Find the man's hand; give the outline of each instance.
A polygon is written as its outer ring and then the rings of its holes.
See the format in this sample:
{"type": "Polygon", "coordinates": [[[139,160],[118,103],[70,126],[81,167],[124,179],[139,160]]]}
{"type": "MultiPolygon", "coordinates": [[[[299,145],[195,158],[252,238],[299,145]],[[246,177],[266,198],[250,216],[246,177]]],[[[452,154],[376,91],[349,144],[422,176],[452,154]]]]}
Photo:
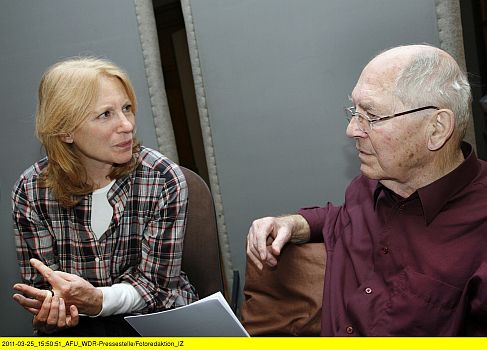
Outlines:
{"type": "MultiPolygon", "coordinates": [[[[103,296],[101,290],[97,289],[89,282],[78,276],[60,271],[54,271],[36,259],[30,259],[31,264],[44,278],[52,287],[53,294],[63,300],[68,307],[75,306],[80,313],[88,315],[96,315],[101,311],[103,302],[103,296]]],[[[17,295],[13,296],[22,306],[32,313],[41,308],[39,304],[45,301],[45,291],[23,284],[15,284],[14,289],[25,296],[17,295]]]]}
{"type": "Polygon", "coordinates": [[[249,230],[247,238],[247,254],[250,259],[259,269],[263,269],[263,262],[272,267],[276,265],[277,261],[276,257],[279,256],[282,248],[287,242],[292,241],[298,243],[303,243],[309,240],[310,230],[309,226],[305,219],[300,215],[291,215],[280,217],[266,217],[261,219],[255,220],[249,230]]]}

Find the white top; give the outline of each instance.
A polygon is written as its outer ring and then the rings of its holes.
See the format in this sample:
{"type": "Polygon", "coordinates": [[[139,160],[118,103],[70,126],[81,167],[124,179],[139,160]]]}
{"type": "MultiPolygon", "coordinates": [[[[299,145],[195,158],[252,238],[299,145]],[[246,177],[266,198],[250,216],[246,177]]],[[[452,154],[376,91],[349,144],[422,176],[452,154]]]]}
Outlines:
{"type": "MultiPolygon", "coordinates": [[[[103,303],[101,312],[97,316],[106,316],[118,314],[128,313],[142,309],[145,305],[145,301],[142,297],[132,285],[125,282],[114,284],[109,287],[97,287],[103,292],[103,303]]],[[[113,216],[113,209],[108,200],[107,194],[116,180],[113,180],[106,186],[97,190],[92,193],[92,209],[91,224],[94,235],[98,241],[109,227],[113,216]]]]}
{"type": "Polygon", "coordinates": [[[92,209],[91,224],[93,232],[98,240],[109,227],[113,216],[113,209],[110,204],[107,197],[108,192],[114,184],[115,180],[112,180],[109,184],[102,188],[95,190],[92,194],[92,209]]]}

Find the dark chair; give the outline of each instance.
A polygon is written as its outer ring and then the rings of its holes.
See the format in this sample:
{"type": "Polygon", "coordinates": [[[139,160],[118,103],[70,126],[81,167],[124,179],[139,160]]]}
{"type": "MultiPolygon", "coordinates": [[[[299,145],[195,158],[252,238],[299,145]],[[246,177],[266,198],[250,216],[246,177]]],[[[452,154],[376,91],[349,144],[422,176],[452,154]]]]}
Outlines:
{"type": "Polygon", "coordinates": [[[188,187],[188,196],[187,223],[184,241],[182,264],[182,269],[188,276],[190,281],[197,291],[201,299],[220,290],[224,295],[224,287],[215,209],[212,196],[208,187],[204,181],[199,175],[184,167],[180,167],[186,179],[188,187]]]}

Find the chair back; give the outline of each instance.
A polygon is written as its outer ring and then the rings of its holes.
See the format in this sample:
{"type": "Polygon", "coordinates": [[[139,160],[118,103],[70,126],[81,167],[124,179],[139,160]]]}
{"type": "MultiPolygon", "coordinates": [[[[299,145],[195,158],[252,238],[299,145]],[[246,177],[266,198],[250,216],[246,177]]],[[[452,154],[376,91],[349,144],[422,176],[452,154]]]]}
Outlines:
{"type": "Polygon", "coordinates": [[[191,283],[196,289],[200,298],[203,298],[220,290],[224,295],[224,289],[220,251],[215,209],[212,195],[208,187],[202,178],[194,172],[181,166],[180,167],[186,179],[188,191],[187,220],[183,252],[182,265],[182,269],[188,276],[191,283]]]}

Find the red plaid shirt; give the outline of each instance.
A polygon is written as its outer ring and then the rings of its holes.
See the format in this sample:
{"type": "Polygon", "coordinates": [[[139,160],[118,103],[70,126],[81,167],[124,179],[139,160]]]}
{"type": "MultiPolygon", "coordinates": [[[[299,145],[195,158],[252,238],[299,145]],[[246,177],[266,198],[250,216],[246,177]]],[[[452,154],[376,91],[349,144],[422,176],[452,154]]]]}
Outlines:
{"type": "Polygon", "coordinates": [[[25,283],[41,288],[49,287],[40,274],[30,266],[29,258],[37,258],[54,270],[59,270],[81,276],[96,287],[109,286],[115,283],[127,282],[134,286],[147,303],[144,313],[171,308],[179,295],[187,304],[197,300],[197,295],[181,268],[183,241],[186,222],[187,188],[184,176],[178,166],[156,151],[142,147],[139,156],[139,164],[134,172],[116,181],[108,193],[108,198],[114,213],[110,226],[98,241],[91,230],[92,194],[87,194],[75,207],[65,209],[55,200],[50,190],[39,186],[39,175],[48,163],[47,158],[42,159],[24,172],[16,183],[12,194],[14,227],[17,253],[22,277],[25,283]]]}

